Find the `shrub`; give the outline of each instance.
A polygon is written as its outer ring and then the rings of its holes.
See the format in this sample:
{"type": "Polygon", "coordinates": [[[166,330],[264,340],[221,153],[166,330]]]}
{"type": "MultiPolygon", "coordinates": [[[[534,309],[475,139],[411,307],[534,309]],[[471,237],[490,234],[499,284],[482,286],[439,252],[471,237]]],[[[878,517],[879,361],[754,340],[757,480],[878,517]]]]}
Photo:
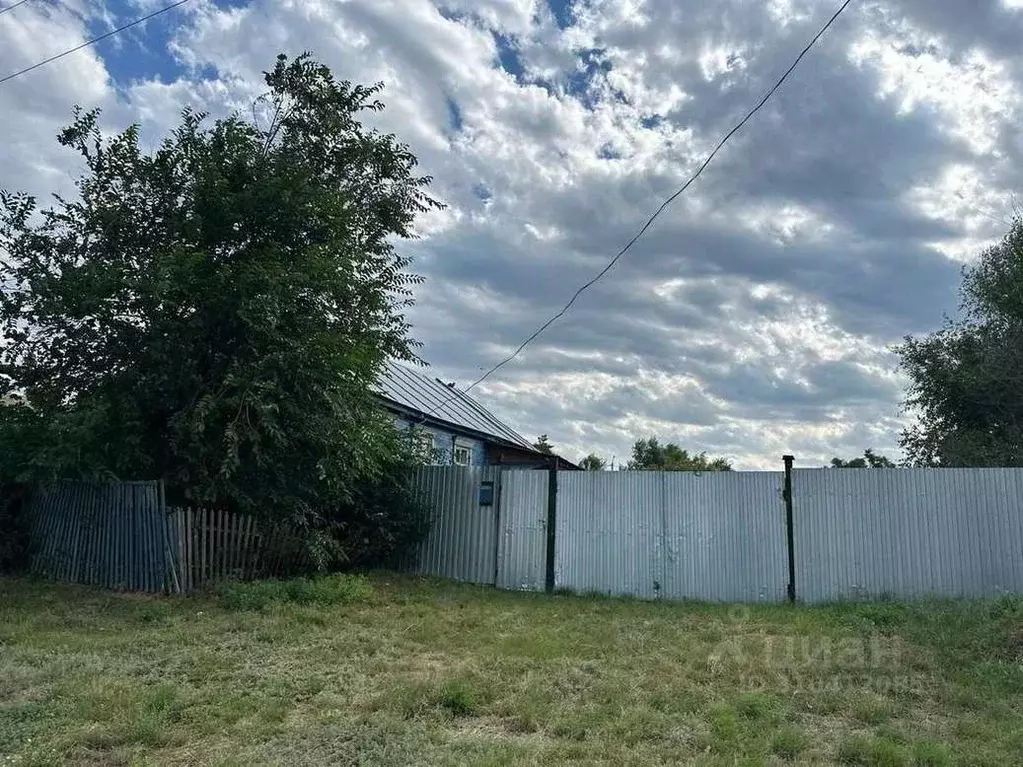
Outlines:
{"type": "Polygon", "coordinates": [[[26,489],[23,485],[9,484],[0,484],[0,573],[18,572],[27,568],[29,561],[29,534],[27,514],[26,489]]]}
{"type": "Polygon", "coordinates": [[[335,506],[321,513],[314,523],[313,536],[313,558],[320,570],[363,569],[393,567],[413,555],[416,547],[426,537],[432,523],[432,508],[416,493],[412,483],[416,457],[407,450],[398,449],[385,471],[374,479],[360,482],[349,502],[335,506]]]}

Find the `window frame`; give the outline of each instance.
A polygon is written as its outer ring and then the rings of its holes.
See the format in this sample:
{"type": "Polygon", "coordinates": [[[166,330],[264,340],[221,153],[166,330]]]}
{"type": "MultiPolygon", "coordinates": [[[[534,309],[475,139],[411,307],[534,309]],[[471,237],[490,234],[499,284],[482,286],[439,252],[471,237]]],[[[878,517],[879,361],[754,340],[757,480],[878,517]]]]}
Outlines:
{"type": "Polygon", "coordinates": [[[455,437],[452,447],[452,465],[459,466],[472,466],[473,445],[471,441],[463,438],[455,437]],[[465,459],[464,463],[459,461],[458,458],[460,451],[464,451],[465,459]]]}

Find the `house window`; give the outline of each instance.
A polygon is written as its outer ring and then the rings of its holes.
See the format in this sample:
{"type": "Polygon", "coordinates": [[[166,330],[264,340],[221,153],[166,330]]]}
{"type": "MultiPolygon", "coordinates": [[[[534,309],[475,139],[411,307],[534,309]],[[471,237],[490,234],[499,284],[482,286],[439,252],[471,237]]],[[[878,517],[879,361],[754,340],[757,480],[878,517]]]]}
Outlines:
{"type": "Polygon", "coordinates": [[[472,458],[472,443],[456,438],[453,449],[453,464],[460,466],[470,466],[472,458]]]}

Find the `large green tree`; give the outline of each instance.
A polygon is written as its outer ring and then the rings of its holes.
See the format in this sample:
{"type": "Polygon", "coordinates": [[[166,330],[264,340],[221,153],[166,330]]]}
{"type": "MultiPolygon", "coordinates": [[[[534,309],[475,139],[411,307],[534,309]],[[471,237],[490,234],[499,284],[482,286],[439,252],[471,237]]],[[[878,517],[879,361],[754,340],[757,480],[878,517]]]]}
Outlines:
{"type": "Polygon", "coordinates": [[[142,149],[135,125],[112,137],[100,132],[97,112],[79,112],[58,141],[79,154],[85,166],[75,195],[43,209],[28,195],[4,191],[0,197],[0,252],[4,290],[0,305],[0,369],[9,387],[24,393],[32,410],[9,408],[6,417],[24,431],[32,422],[31,439],[17,466],[20,475],[163,478],[193,501],[222,503],[241,509],[306,520],[317,509],[366,497],[366,482],[394,465],[401,438],[375,406],[369,390],[386,358],[415,359],[404,312],[420,279],[408,272],[409,261],[393,244],[412,235],[414,218],[436,206],[407,146],[360,124],[363,113],[381,110],[378,89],[341,81],[305,55],[291,61],[282,55],[266,76],[267,91],[250,112],[214,121],[186,109],[179,125],[152,153],[142,149]]]}
{"type": "Polygon", "coordinates": [[[909,337],[896,350],[910,382],[905,403],[917,422],[903,433],[902,446],[911,462],[918,465],[965,466],[1023,466],[1023,277],[1023,220],[1017,218],[1002,242],[984,251],[976,262],[964,269],[959,313],[936,332],[920,338],[909,337]]]}
{"type": "Polygon", "coordinates": [[[674,443],[670,442],[662,445],[655,437],[634,442],[632,457],[627,466],[629,470],[694,471],[731,471],[731,464],[724,458],[709,459],[705,452],[691,454],[674,443]]]}
{"type": "Polygon", "coordinates": [[[604,459],[595,453],[591,453],[583,458],[579,463],[579,468],[586,471],[602,471],[606,469],[607,463],[604,459]]]}

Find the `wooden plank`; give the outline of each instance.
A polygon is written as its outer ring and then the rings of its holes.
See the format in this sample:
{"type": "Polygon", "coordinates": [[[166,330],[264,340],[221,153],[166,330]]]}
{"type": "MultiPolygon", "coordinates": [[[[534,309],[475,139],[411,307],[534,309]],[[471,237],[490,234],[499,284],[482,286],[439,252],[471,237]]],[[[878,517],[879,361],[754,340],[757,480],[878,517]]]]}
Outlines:
{"type": "Polygon", "coordinates": [[[257,544],[254,533],[253,526],[254,524],[251,516],[247,516],[244,521],[244,528],[245,532],[243,540],[244,540],[243,577],[247,579],[252,577],[252,572],[256,554],[255,548],[257,544]]]}
{"type": "Polygon", "coordinates": [[[182,506],[175,508],[175,519],[177,527],[178,543],[179,554],[178,552],[179,573],[178,575],[181,585],[182,593],[187,593],[189,589],[187,570],[187,543],[185,538],[186,532],[186,526],[185,510],[182,506]]]}
{"type": "Polygon", "coordinates": [[[239,525],[239,516],[231,513],[229,521],[229,536],[230,540],[229,551],[229,570],[231,577],[237,577],[238,559],[240,548],[239,525]]]}
{"type": "Polygon", "coordinates": [[[193,509],[190,507],[185,507],[183,517],[185,528],[183,539],[185,547],[185,573],[186,587],[189,592],[195,590],[194,567],[194,524],[193,509]]]}
{"type": "Polygon", "coordinates": [[[206,553],[208,542],[208,519],[205,507],[200,507],[199,512],[200,520],[198,530],[200,538],[199,539],[200,544],[198,553],[199,561],[199,588],[204,588],[207,575],[207,564],[206,553]]]}
{"type": "Polygon", "coordinates": [[[224,509],[220,509],[218,514],[220,523],[219,538],[220,543],[219,562],[219,578],[222,579],[227,576],[227,533],[226,518],[224,509]]]}

